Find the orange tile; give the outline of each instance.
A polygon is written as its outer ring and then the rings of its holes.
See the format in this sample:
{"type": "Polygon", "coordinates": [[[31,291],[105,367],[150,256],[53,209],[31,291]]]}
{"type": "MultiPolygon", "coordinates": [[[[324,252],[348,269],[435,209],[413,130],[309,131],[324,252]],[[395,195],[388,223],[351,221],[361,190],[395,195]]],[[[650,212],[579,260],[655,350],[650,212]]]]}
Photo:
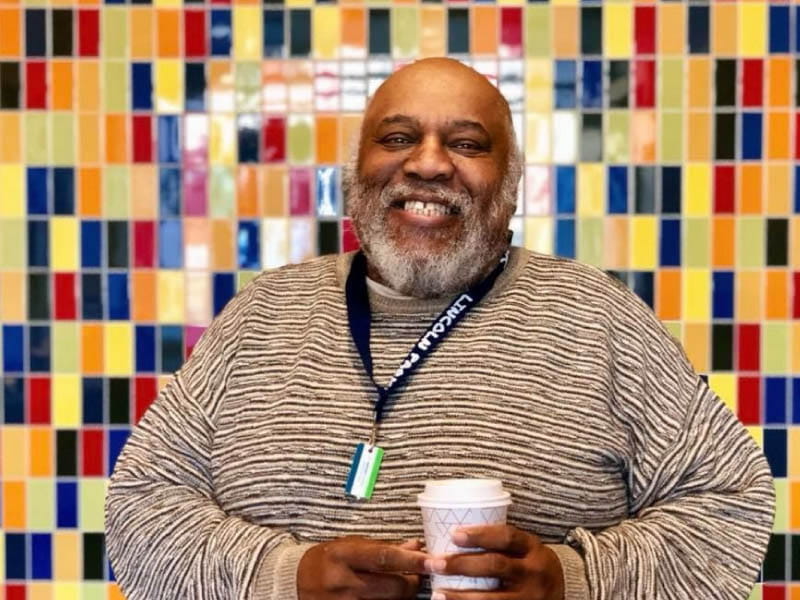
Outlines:
{"type": "Polygon", "coordinates": [[[691,109],[702,109],[711,107],[711,95],[712,69],[710,60],[706,58],[690,58],[688,62],[688,78],[689,82],[688,99],[688,107],[691,109]]]}
{"type": "Polygon", "coordinates": [[[158,196],[157,169],[152,165],[132,165],[130,172],[132,189],[137,190],[137,201],[132,203],[132,217],[136,219],[154,219],[158,217],[158,196]]]}
{"type": "Polygon", "coordinates": [[[632,161],[639,164],[644,163],[651,163],[655,161],[655,154],[657,131],[656,116],[654,111],[644,110],[634,110],[632,114],[630,125],[631,147],[631,155],[632,161]]]}
{"type": "Polygon", "coordinates": [[[686,39],[685,26],[686,20],[685,9],[682,4],[659,4],[657,7],[658,11],[657,20],[659,26],[659,30],[657,35],[658,41],[658,50],[660,54],[683,54],[684,50],[684,44],[686,39]]]}
{"type": "Polygon", "coordinates": [[[334,164],[338,162],[337,151],[339,147],[338,132],[338,117],[334,115],[318,115],[316,118],[316,162],[319,164],[334,164]]]}
{"type": "Polygon", "coordinates": [[[3,529],[24,529],[26,525],[26,501],[25,484],[21,481],[5,481],[3,484],[3,529]]]}
{"type": "Polygon", "coordinates": [[[790,499],[789,504],[790,508],[789,523],[789,528],[792,530],[800,530],[800,480],[790,482],[790,499]]]}
{"type": "Polygon", "coordinates": [[[445,26],[445,9],[441,6],[429,6],[423,5],[420,14],[420,57],[424,57],[441,56],[446,54],[445,40],[442,34],[445,26]]]}
{"type": "Polygon", "coordinates": [[[54,454],[52,429],[36,427],[30,429],[30,475],[33,477],[51,477],[53,474],[53,460],[54,454]]]}
{"type": "Polygon", "coordinates": [[[712,231],[712,264],[714,268],[733,268],[735,263],[735,221],[734,217],[724,216],[718,216],[713,218],[712,231]]]}
{"type": "Polygon", "coordinates": [[[767,172],[766,181],[766,210],[768,214],[775,215],[784,215],[791,212],[790,204],[791,192],[791,170],[789,164],[774,163],[766,165],[767,172]]]}
{"type": "Polygon", "coordinates": [[[790,140],[789,136],[791,129],[789,113],[783,112],[770,112],[767,118],[767,158],[772,159],[791,159],[790,140]]]}
{"type": "Polygon", "coordinates": [[[287,176],[285,167],[266,167],[263,180],[264,184],[262,189],[263,209],[263,215],[272,217],[279,216],[284,216],[287,214],[286,201],[285,202],[286,194],[287,176]]]}
{"type": "Polygon", "coordinates": [[[71,110],[73,107],[73,90],[74,86],[73,67],[73,61],[54,61],[50,61],[51,77],[50,87],[51,95],[50,106],[55,110],[71,110]]]}
{"type": "Polygon", "coordinates": [[[792,63],[791,59],[782,57],[768,59],[767,66],[767,101],[770,106],[777,107],[789,107],[791,102],[792,63]]]}
{"type": "Polygon", "coordinates": [[[82,216],[100,217],[102,215],[101,194],[101,170],[97,167],[83,167],[78,170],[79,212],[82,216]]]}
{"type": "Polygon", "coordinates": [[[790,584],[789,591],[789,595],[788,600],[800,600],[800,584],[790,584]]]}
{"type": "Polygon", "coordinates": [[[790,290],[788,274],[786,270],[766,270],[766,319],[789,319],[789,306],[790,290]]]}
{"type": "Polygon", "coordinates": [[[107,114],[105,117],[105,156],[107,162],[118,164],[127,162],[128,148],[126,121],[125,115],[121,114],[107,114]]]}
{"type": "Polygon", "coordinates": [[[99,110],[101,96],[99,78],[99,65],[98,61],[81,59],[80,61],[76,61],[77,77],[77,108],[82,111],[95,112],[99,110]]]}
{"type": "Polygon", "coordinates": [[[789,265],[795,269],[800,268],[800,218],[796,217],[792,217],[790,220],[789,234],[790,238],[789,243],[789,265]]]}
{"type": "Polygon", "coordinates": [[[0,137],[0,162],[19,162],[21,157],[20,134],[20,121],[21,113],[4,113],[0,112],[0,129],[3,133],[0,137]]]}
{"type": "Polygon", "coordinates": [[[96,164],[102,162],[100,147],[100,116],[96,113],[79,113],[77,117],[78,129],[78,159],[80,164],[96,164]]]}
{"type": "Polygon", "coordinates": [[[82,354],[81,369],[85,374],[103,374],[103,330],[101,324],[89,323],[82,324],[82,339],[81,350],[82,354]]]}
{"type": "Polygon", "coordinates": [[[656,305],[656,310],[658,318],[662,320],[679,320],[681,316],[681,271],[678,269],[667,270],[663,269],[656,273],[656,288],[657,292],[656,305]]]}
{"type": "Polygon", "coordinates": [[[212,269],[217,270],[236,269],[234,251],[235,250],[233,225],[231,221],[225,220],[214,220],[212,226],[212,269]]]}
{"type": "Polygon", "coordinates": [[[158,56],[164,58],[176,58],[181,56],[180,43],[181,38],[180,29],[180,11],[172,9],[157,9],[157,27],[158,33],[157,37],[158,51],[158,56]]]}
{"type": "Polygon", "coordinates": [[[20,28],[21,20],[21,11],[16,8],[4,8],[0,10],[0,30],[3,34],[0,38],[0,57],[7,58],[19,58],[22,54],[20,28]]]}
{"type": "Polygon", "coordinates": [[[607,217],[604,221],[604,227],[603,262],[604,266],[610,269],[624,270],[628,268],[629,248],[629,219],[626,217],[607,217]]]}
{"type": "Polygon", "coordinates": [[[131,58],[136,59],[149,59],[153,57],[153,40],[154,36],[153,11],[152,7],[133,7],[127,12],[130,20],[130,35],[129,39],[131,58]]]}
{"type": "Polygon", "coordinates": [[[735,3],[716,2],[712,6],[713,13],[712,18],[713,27],[712,28],[713,42],[712,47],[715,54],[719,55],[736,56],[738,52],[737,41],[737,33],[738,29],[737,24],[737,7],[735,3]]]}
{"type": "Polygon", "coordinates": [[[703,162],[711,160],[711,117],[709,113],[702,112],[690,112],[688,122],[688,160],[691,161],[703,162]]]}
{"type": "Polygon", "coordinates": [[[81,5],[88,6],[97,5],[101,3],[101,0],[78,0],[78,4],[81,5]]]}
{"type": "Polygon", "coordinates": [[[18,322],[25,321],[27,310],[25,301],[26,295],[26,278],[24,273],[13,271],[0,271],[0,322],[18,322]]]}
{"type": "Polygon", "coordinates": [[[579,52],[579,36],[580,26],[578,6],[552,6],[553,32],[553,55],[557,58],[570,58],[578,56],[579,52]]]}
{"type": "Polygon", "coordinates": [[[738,191],[739,195],[738,202],[738,214],[761,214],[762,210],[762,169],[760,164],[740,164],[737,180],[739,182],[738,191]]]}
{"type": "Polygon", "coordinates": [[[736,290],[735,313],[737,320],[741,322],[756,322],[761,320],[763,312],[762,309],[762,288],[761,271],[738,271],[735,282],[736,290]]]}
{"type": "Polygon", "coordinates": [[[258,167],[254,166],[240,165],[237,171],[237,192],[238,216],[242,218],[250,218],[259,216],[258,203],[258,167]]]}
{"type": "Polygon", "coordinates": [[[135,321],[153,321],[157,320],[157,286],[156,273],[152,271],[135,270],[132,275],[132,319],[135,321]]]}
{"type": "Polygon", "coordinates": [[[686,323],[684,326],[684,338],[683,342],[687,356],[697,372],[708,372],[709,368],[710,347],[709,332],[709,325],[702,323],[686,323]]]}
{"type": "Polygon", "coordinates": [[[472,54],[477,54],[496,55],[498,44],[498,16],[497,7],[493,6],[479,5],[472,5],[471,34],[471,50],[472,54]]]}
{"type": "Polygon", "coordinates": [[[107,593],[107,600],[125,600],[125,596],[124,596],[119,588],[116,584],[108,584],[107,593]]]}

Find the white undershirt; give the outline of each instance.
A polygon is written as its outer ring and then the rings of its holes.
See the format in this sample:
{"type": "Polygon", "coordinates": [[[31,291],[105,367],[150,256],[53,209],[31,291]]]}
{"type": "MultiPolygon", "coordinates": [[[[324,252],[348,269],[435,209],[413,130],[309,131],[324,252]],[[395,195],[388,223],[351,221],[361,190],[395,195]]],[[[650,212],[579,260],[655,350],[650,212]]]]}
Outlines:
{"type": "Polygon", "coordinates": [[[411,296],[404,295],[387,286],[367,277],[366,282],[369,289],[378,294],[384,297],[392,299],[411,299],[411,296]]]}

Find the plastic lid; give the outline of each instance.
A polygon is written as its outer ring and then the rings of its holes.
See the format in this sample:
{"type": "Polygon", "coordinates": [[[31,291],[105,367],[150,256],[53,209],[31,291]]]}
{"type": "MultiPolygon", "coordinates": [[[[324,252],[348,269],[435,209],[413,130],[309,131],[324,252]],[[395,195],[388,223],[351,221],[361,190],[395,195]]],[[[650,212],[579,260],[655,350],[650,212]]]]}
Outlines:
{"type": "Polygon", "coordinates": [[[510,494],[503,490],[503,485],[500,480],[492,479],[451,479],[447,480],[435,480],[427,481],[423,492],[417,496],[420,504],[481,504],[485,503],[510,504],[510,494]]]}

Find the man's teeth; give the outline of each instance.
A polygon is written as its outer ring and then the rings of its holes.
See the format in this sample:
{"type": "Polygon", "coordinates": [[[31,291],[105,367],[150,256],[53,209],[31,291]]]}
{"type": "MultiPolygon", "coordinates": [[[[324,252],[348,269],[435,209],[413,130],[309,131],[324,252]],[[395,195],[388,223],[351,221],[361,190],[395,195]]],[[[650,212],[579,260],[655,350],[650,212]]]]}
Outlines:
{"type": "Polygon", "coordinates": [[[448,207],[442,204],[432,202],[410,201],[406,201],[404,205],[404,210],[418,215],[427,216],[445,216],[453,213],[453,211],[448,207]]]}

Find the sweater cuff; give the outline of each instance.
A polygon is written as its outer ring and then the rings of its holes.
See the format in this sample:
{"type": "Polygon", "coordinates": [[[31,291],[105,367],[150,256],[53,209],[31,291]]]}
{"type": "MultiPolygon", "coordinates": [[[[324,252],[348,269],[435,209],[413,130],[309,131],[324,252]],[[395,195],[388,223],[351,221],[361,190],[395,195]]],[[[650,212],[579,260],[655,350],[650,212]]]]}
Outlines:
{"type": "Polygon", "coordinates": [[[590,600],[590,592],[586,576],[584,560],[576,550],[565,544],[548,544],[547,547],[551,549],[557,556],[561,564],[564,580],[564,600],[590,600]]]}
{"type": "Polygon", "coordinates": [[[299,563],[306,551],[315,544],[301,544],[287,540],[276,547],[264,557],[258,570],[252,592],[250,596],[251,600],[298,600],[297,589],[297,571],[299,563]]]}

